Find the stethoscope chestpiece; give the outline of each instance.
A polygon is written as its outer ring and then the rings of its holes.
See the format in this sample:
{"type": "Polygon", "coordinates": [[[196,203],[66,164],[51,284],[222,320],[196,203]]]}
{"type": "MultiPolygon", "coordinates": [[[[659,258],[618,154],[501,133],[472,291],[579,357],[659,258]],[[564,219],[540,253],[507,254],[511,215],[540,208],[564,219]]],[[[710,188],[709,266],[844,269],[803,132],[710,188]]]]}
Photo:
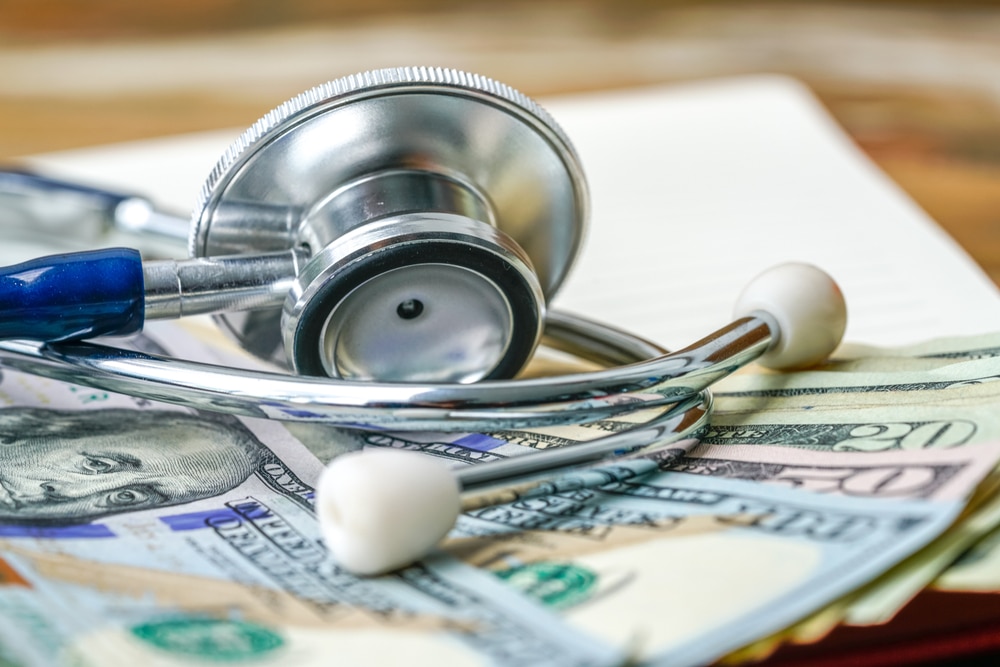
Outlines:
{"type": "Polygon", "coordinates": [[[466,382],[512,376],[526,363],[540,340],[547,302],[562,283],[581,244],[588,211],[587,190],[580,161],[568,139],[544,109],[511,88],[477,75],[433,67],[379,70],[340,79],[303,93],[263,117],[227,151],[209,177],[195,211],[189,249],[195,258],[296,250],[302,263],[282,308],[216,315],[217,319],[245,348],[265,359],[284,362],[297,373],[354,379],[423,382],[466,382]]]}

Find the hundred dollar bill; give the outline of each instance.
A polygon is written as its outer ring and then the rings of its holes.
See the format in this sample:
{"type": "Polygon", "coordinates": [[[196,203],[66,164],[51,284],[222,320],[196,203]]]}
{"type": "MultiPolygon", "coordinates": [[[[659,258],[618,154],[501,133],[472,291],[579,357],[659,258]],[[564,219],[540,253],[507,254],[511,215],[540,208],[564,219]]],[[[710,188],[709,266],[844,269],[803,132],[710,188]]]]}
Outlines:
{"type": "Polygon", "coordinates": [[[925,549],[897,565],[886,577],[873,583],[852,602],[844,616],[846,622],[853,625],[868,625],[887,622],[917,593],[940,577],[958,557],[1000,524],[1000,496],[994,491],[986,496],[955,524],[925,549]]]}
{"type": "Polygon", "coordinates": [[[677,666],[705,664],[763,636],[774,633],[850,593],[932,539],[951,522],[963,503],[959,501],[910,501],[825,495],[736,480],[661,471],[632,482],[529,499],[463,514],[444,550],[474,565],[489,569],[518,589],[561,611],[569,623],[614,644],[632,644],[651,663],[677,666]]]}
{"type": "MultiPolygon", "coordinates": [[[[872,453],[833,452],[761,445],[701,445],[672,463],[672,469],[691,473],[730,477],[807,489],[815,492],[841,494],[858,497],[897,498],[967,498],[995,466],[1000,453],[1000,443],[991,443],[973,447],[911,451],[900,450],[872,453]]],[[[861,595],[851,594],[797,624],[747,646],[727,657],[726,663],[733,664],[762,660],[788,640],[808,643],[819,639],[850,616],[851,601],[859,599],[861,595]]],[[[920,558],[926,549],[914,557],[920,558]]]]}
{"type": "Polygon", "coordinates": [[[313,485],[322,465],[278,423],[200,413],[6,371],[0,383],[0,554],[0,658],[16,665],[180,664],[251,661],[255,665],[328,664],[331,656],[346,664],[383,664],[404,657],[408,664],[590,665],[619,664],[622,651],[567,624],[556,615],[488,573],[441,554],[389,577],[359,579],[340,569],[323,546],[313,508],[313,485]]]}
{"type": "MultiPolygon", "coordinates": [[[[769,637],[757,641],[726,657],[726,664],[739,664],[762,660],[784,643],[811,643],[819,640],[840,624],[868,625],[888,620],[900,606],[940,571],[942,563],[947,563],[969,543],[968,534],[980,535],[997,524],[996,488],[989,490],[986,506],[959,521],[940,538],[893,569],[884,577],[831,605],[807,619],[769,637]]],[[[948,569],[933,585],[948,590],[984,590],[980,583],[983,571],[973,571],[971,583],[959,577],[952,586],[940,584],[952,569],[948,569]]],[[[988,551],[979,557],[988,560],[992,556],[988,551]]],[[[983,563],[986,571],[990,565],[983,563]]]]}
{"type": "MultiPolygon", "coordinates": [[[[995,467],[998,453],[995,443],[953,449],[867,453],[840,453],[760,446],[703,446],[674,463],[676,469],[703,474],[735,476],[811,489],[816,491],[880,497],[923,497],[939,493],[967,496],[976,488],[976,483],[995,467]]],[[[960,554],[1000,523],[1000,498],[996,494],[997,481],[994,475],[970,502],[970,507],[959,521],[928,546],[901,563],[856,596],[850,605],[844,608],[843,622],[862,625],[886,621],[916,593],[930,583],[960,554]]]]}

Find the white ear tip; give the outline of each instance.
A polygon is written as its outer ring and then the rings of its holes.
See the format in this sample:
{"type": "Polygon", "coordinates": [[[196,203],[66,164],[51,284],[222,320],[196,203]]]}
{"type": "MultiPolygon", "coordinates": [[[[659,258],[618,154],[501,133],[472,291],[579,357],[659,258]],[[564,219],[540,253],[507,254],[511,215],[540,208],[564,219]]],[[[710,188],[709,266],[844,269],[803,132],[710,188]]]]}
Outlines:
{"type": "Polygon", "coordinates": [[[846,305],[840,288],[828,274],[813,265],[801,263],[787,263],[770,268],[752,280],[746,287],[737,301],[734,311],[737,318],[764,313],[778,326],[777,338],[769,351],[758,360],[762,365],[777,369],[801,368],[817,364],[826,359],[841,342],[846,327],[847,317],[846,305]]]}
{"type": "Polygon", "coordinates": [[[418,453],[392,449],[377,449],[348,453],[334,459],[322,474],[317,486],[317,512],[323,537],[335,560],[348,571],[362,575],[375,575],[403,567],[427,555],[452,528],[460,510],[460,490],[455,477],[442,461],[418,453]]]}

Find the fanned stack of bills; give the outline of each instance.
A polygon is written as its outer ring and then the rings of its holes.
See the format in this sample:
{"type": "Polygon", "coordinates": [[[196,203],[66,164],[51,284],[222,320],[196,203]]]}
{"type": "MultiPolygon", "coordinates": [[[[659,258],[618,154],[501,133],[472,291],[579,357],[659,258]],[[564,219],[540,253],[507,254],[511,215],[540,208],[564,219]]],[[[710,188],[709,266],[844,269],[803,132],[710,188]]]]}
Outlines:
{"type": "MultiPolygon", "coordinates": [[[[371,664],[607,665],[621,660],[618,648],[574,628],[491,573],[442,554],[391,576],[361,580],[340,569],[323,546],[314,509],[314,486],[323,464],[279,423],[204,413],[25,375],[4,368],[0,394],[0,665],[183,665],[220,664],[286,665],[371,664]]],[[[142,349],[219,360],[178,327],[162,327],[162,338],[143,334],[142,349]]]]}
{"type": "MultiPolygon", "coordinates": [[[[445,550],[481,567],[487,567],[558,610],[574,625],[620,645],[637,647],[640,657],[669,665],[710,663],[755,633],[759,636],[812,606],[797,622],[730,656],[733,663],[764,657],[783,641],[816,641],[839,623],[865,625],[886,622],[922,588],[997,590],[994,547],[1000,518],[997,462],[1000,451],[1000,421],[997,416],[1000,370],[1000,336],[984,336],[896,350],[847,347],[841,358],[820,370],[783,374],[748,371],[722,382],[715,391],[716,411],[699,443],[667,470],[638,482],[479,511],[463,518],[445,550]],[[889,508],[935,507],[948,515],[937,518],[882,514],[889,508]],[[724,484],[723,490],[676,474],[703,476],[724,484]]],[[[617,427],[608,421],[585,426],[487,434],[493,448],[467,436],[358,436],[369,445],[410,448],[460,459],[446,448],[473,442],[481,457],[515,455],[515,447],[540,448],[569,445],[617,427]]]]}
{"type": "MultiPolygon", "coordinates": [[[[933,493],[930,489],[954,474],[948,467],[930,462],[932,457],[964,452],[985,462],[1000,436],[1000,382],[1000,334],[958,339],[944,339],[905,348],[889,349],[845,345],[840,358],[817,371],[783,374],[743,374],[726,379],[717,390],[717,412],[698,452],[711,459],[719,452],[741,451],[748,461],[757,462],[760,444],[778,444],[798,449],[806,458],[821,452],[835,457],[895,457],[899,465],[874,470],[862,477],[826,479],[808,473],[794,483],[822,491],[904,497],[933,493]]],[[[840,623],[863,626],[887,622],[917,593],[929,586],[939,590],[1000,592],[1000,517],[999,470],[995,467],[975,488],[958,520],[933,542],[874,581],[800,623],[733,656],[732,662],[765,656],[783,640],[812,642],[840,623]]],[[[716,462],[706,465],[716,474],[716,462]]]]}
{"type": "MultiPolygon", "coordinates": [[[[0,397],[0,664],[29,665],[422,665],[692,665],[760,660],[785,642],[813,642],[841,624],[882,623],[922,589],[1000,590],[1000,505],[997,335],[905,349],[847,347],[824,369],[779,376],[750,369],[716,389],[716,413],[700,441],[689,441],[669,468],[626,483],[479,509],[463,516],[439,553],[392,576],[359,580],[340,569],[321,544],[312,489],[325,461],[360,447],[399,447],[467,465],[571,445],[649,417],[638,413],[581,427],[467,434],[377,434],[213,416],[3,371],[0,397]]],[[[556,304],[679,348],[720,326],[743,283],[776,261],[808,261],[828,270],[840,283],[852,312],[846,339],[891,345],[953,334],[1000,331],[1000,300],[995,287],[939,229],[862,156],[800,84],[777,77],[752,78],[555,100],[548,106],[576,144],[588,172],[594,206],[588,242],[556,304]]],[[[52,174],[142,192],[179,211],[189,208],[206,174],[239,130],[38,157],[29,163],[52,174]]],[[[195,337],[169,328],[144,342],[184,356],[220,358],[195,337]]]]}
{"type": "MultiPolygon", "coordinates": [[[[1000,454],[1000,424],[994,410],[1000,375],[1000,336],[908,350],[861,350],[820,370],[790,374],[745,372],[718,386],[712,424],[669,467],[633,481],[488,507],[464,514],[438,554],[395,574],[363,580],[340,570],[321,544],[312,490],[323,463],[335,454],[365,446],[415,449],[464,466],[585,440],[644,419],[642,413],[584,426],[469,434],[378,434],[210,415],[4,371],[0,390],[0,433],[3,437],[0,509],[0,657],[15,665],[217,664],[294,665],[327,663],[332,655],[345,664],[697,665],[758,659],[785,641],[813,641],[840,623],[884,622],[926,585],[982,590],[996,588],[992,533],[1000,523],[997,464],[1000,454]]],[[[184,356],[217,355],[181,330],[144,341],[184,356]]]]}

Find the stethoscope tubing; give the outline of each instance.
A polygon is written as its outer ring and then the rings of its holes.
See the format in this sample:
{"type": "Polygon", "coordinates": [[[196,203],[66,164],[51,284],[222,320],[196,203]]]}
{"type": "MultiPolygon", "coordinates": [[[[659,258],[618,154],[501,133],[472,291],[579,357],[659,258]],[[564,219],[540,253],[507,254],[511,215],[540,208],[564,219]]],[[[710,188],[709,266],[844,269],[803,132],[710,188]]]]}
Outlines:
{"type": "Polygon", "coordinates": [[[589,422],[643,409],[669,406],[698,395],[711,384],[760,356],[769,348],[772,335],[766,319],[744,317],[684,349],[670,354],[642,339],[578,316],[550,311],[545,329],[551,345],[589,359],[627,363],[620,367],[563,376],[460,384],[358,382],[233,368],[163,357],[91,343],[48,344],[16,340],[0,342],[0,357],[7,368],[110,391],[187,406],[245,416],[330,424],[347,428],[444,432],[511,429],[589,422]]]}

